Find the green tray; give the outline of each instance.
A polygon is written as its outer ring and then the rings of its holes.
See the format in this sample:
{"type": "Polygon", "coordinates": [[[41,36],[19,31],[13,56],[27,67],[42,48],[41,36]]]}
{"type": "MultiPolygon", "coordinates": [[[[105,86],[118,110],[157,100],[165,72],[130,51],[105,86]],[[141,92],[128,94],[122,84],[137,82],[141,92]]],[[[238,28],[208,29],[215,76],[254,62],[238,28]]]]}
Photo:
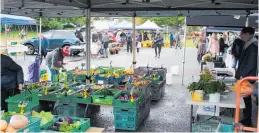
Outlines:
{"type": "Polygon", "coordinates": [[[91,95],[92,99],[92,103],[103,105],[112,105],[113,103],[114,98],[118,96],[121,91],[120,90],[112,89],[107,89],[111,91],[112,91],[114,95],[112,96],[108,96],[100,94],[98,93],[102,90],[99,90],[95,92],[91,95]]]}
{"type": "Polygon", "coordinates": [[[133,108],[139,108],[139,107],[144,101],[144,96],[140,94],[137,94],[137,96],[138,98],[132,102],[129,100],[121,100],[116,98],[119,98],[120,95],[127,94],[131,94],[128,92],[122,92],[116,97],[115,98],[113,104],[114,107],[118,107],[133,108]]]}
{"type": "Polygon", "coordinates": [[[24,91],[19,94],[12,96],[14,97],[9,97],[9,98],[5,100],[7,102],[8,106],[8,111],[15,112],[20,112],[21,110],[18,106],[21,101],[23,101],[27,103],[26,107],[24,108],[25,110],[25,112],[29,112],[35,107],[38,105],[39,105],[39,98],[36,93],[27,91],[24,91]]]}
{"type": "MultiPolygon", "coordinates": [[[[17,131],[15,132],[40,132],[40,126],[41,118],[31,117],[27,117],[29,121],[29,124],[25,127],[21,129],[20,129],[17,131]]],[[[4,119],[9,123],[9,122],[11,118],[11,116],[4,119]]]]}
{"type": "MultiPolygon", "coordinates": [[[[73,117],[69,117],[72,118],[73,122],[80,121],[81,125],[77,128],[70,132],[86,132],[90,127],[90,119],[88,118],[83,118],[73,117]]],[[[53,121],[48,123],[41,127],[41,131],[42,130],[41,132],[59,132],[60,131],[55,131],[47,129],[54,124],[60,117],[61,116],[54,116],[54,120],[53,121]]]]}

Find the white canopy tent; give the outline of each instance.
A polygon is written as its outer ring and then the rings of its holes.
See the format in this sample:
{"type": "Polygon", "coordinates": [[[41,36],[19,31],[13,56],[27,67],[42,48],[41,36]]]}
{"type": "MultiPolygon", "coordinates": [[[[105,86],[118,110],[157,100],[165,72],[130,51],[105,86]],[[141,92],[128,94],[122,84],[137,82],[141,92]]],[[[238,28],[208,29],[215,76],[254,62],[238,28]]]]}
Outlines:
{"type": "Polygon", "coordinates": [[[156,23],[149,20],[146,21],[146,22],[136,27],[137,30],[160,30],[163,29],[156,24],[156,23]]]}
{"type": "Polygon", "coordinates": [[[123,20],[123,21],[116,24],[110,26],[109,29],[132,29],[132,23],[125,20],[123,20]]]}

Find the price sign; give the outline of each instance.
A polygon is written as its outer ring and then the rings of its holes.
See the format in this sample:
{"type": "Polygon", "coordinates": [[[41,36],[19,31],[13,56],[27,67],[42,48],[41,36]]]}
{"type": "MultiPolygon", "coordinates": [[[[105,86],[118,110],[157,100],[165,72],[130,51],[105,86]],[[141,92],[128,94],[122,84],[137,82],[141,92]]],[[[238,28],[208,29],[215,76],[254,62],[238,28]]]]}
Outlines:
{"type": "Polygon", "coordinates": [[[104,81],[102,80],[98,80],[98,84],[104,84],[104,81]]]}

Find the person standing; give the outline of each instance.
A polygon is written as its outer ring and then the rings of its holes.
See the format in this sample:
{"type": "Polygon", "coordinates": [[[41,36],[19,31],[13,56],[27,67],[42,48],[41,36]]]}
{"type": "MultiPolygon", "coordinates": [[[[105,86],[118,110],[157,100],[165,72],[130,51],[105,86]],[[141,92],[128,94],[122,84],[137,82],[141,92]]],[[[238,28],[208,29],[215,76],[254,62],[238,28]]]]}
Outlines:
{"type": "Polygon", "coordinates": [[[137,33],[139,34],[136,36],[136,41],[137,53],[139,53],[139,49],[141,48],[142,37],[141,33],[137,33]]]}
{"type": "Polygon", "coordinates": [[[129,50],[131,54],[132,52],[132,34],[128,32],[126,36],[127,47],[127,51],[129,54],[129,50]]]}
{"type": "MultiPolygon", "coordinates": [[[[256,38],[254,38],[254,35],[255,31],[253,28],[249,27],[245,27],[241,30],[240,37],[243,41],[245,41],[239,61],[238,66],[235,77],[237,79],[241,79],[250,76],[257,76],[257,72],[258,54],[258,42],[256,38]]],[[[252,113],[252,101],[251,95],[248,96],[243,98],[245,103],[245,108],[243,111],[244,119],[241,120],[241,123],[246,126],[251,126],[252,124],[252,119],[251,121],[252,113]]],[[[250,81],[250,83],[254,83],[252,82],[250,81]]]]}
{"type": "Polygon", "coordinates": [[[22,30],[20,32],[21,39],[25,39],[24,38],[26,35],[24,28],[22,28],[22,30]]]}
{"type": "Polygon", "coordinates": [[[45,60],[48,50],[47,50],[49,47],[49,40],[45,37],[42,35],[40,35],[41,39],[41,63],[44,57],[45,60]]]}
{"type": "Polygon", "coordinates": [[[200,62],[203,56],[206,52],[206,37],[205,33],[202,33],[202,34],[196,47],[198,48],[197,56],[197,60],[200,64],[200,62]]]}
{"type": "Polygon", "coordinates": [[[236,39],[235,39],[232,45],[231,52],[233,60],[232,64],[232,68],[236,69],[235,70],[237,69],[237,65],[241,55],[243,47],[245,42],[239,38],[238,38],[236,39]]]}
{"type": "Polygon", "coordinates": [[[127,36],[125,32],[123,30],[120,35],[121,42],[122,46],[126,45],[124,44],[127,43],[126,38],[127,40],[127,36]]]}
{"type": "Polygon", "coordinates": [[[54,50],[48,53],[46,57],[46,64],[48,67],[51,73],[51,81],[54,81],[54,77],[59,74],[59,71],[62,67],[64,70],[64,63],[63,61],[65,56],[70,56],[70,46],[66,46],[62,48],[57,48],[54,50]]]}
{"type": "Polygon", "coordinates": [[[209,51],[212,55],[212,57],[215,57],[219,52],[219,45],[218,40],[216,34],[213,33],[211,37],[211,39],[208,49],[208,53],[209,51]]]}
{"type": "Polygon", "coordinates": [[[19,93],[22,89],[24,81],[24,75],[22,67],[12,60],[13,59],[8,56],[3,54],[1,54],[1,110],[5,110],[6,113],[8,111],[8,107],[6,102],[5,101],[8,97],[13,96],[19,93]]]}
{"type": "Polygon", "coordinates": [[[144,41],[149,40],[147,32],[145,30],[143,37],[143,39],[144,41]]]}
{"type": "Polygon", "coordinates": [[[181,50],[181,46],[180,42],[181,44],[180,36],[180,32],[178,32],[175,37],[176,43],[175,49],[177,49],[178,46],[181,50]]]}
{"type": "Polygon", "coordinates": [[[157,33],[154,39],[154,43],[155,53],[155,58],[158,58],[156,57],[160,58],[161,51],[163,44],[163,37],[159,31],[157,31],[157,33]]]}
{"type": "Polygon", "coordinates": [[[108,52],[109,40],[109,36],[107,31],[106,30],[102,36],[102,45],[103,43],[102,47],[104,50],[104,57],[108,58],[108,52]]]}
{"type": "Polygon", "coordinates": [[[225,49],[229,47],[227,44],[225,44],[224,38],[221,37],[219,40],[219,53],[221,53],[223,55],[225,53],[225,49]]]}
{"type": "Polygon", "coordinates": [[[170,33],[170,44],[172,48],[174,45],[174,37],[173,33],[170,33]]]}

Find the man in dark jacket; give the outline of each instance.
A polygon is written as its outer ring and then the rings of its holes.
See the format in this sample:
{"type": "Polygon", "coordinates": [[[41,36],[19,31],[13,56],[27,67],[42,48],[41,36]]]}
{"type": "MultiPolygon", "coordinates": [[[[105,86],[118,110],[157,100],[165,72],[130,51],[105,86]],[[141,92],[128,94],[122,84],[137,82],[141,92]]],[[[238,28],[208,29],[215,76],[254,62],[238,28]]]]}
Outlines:
{"type": "Polygon", "coordinates": [[[7,103],[4,101],[10,96],[12,96],[19,93],[19,90],[22,90],[23,85],[24,81],[24,76],[23,71],[21,66],[17,64],[8,56],[1,54],[1,110],[9,111],[7,109],[7,103]]]}
{"type": "Polygon", "coordinates": [[[237,63],[240,58],[241,53],[245,42],[239,38],[238,38],[234,40],[231,50],[231,53],[233,57],[233,61],[232,68],[236,69],[237,67],[237,63]]]}
{"type": "MultiPolygon", "coordinates": [[[[257,75],[257,71],[258,49],[258,42],[256,38],[254,38],[254,35],[255,31],[253,28],[249,27],[244,27],[241,32],[240,34],[240,38],[244,41],[245,41],[244,47],[243,47],[242,51],[238,65],[238,69],[235,76],[237,80],[238,79],[241,79],[245,77],[251,76],[255,76],[257,75]]],[[[252,101],[251,96],[246,96],[248,97],[244,97],[245,107],[245,108],[243,111],[244,119],[240,122],[244,125],[247,126],[251,126],[252,122],[251,120],[252,108],[252,101]]]]}

